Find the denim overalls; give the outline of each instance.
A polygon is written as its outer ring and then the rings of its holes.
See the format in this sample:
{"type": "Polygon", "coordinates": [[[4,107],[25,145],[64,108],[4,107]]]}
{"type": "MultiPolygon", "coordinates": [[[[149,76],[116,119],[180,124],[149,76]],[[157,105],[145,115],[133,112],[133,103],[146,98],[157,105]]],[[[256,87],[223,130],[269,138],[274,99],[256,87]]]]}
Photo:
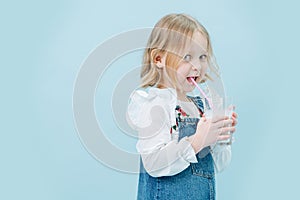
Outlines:
{"type": "MultiPolygon", "coordinates": [[[[137,199],[140,200],[157,200],[155,199],[164,200],[215,200],[215,177],[213,159],[209,147],[206,147],[197,154],[198,163],[190,163],[190,166],[180,173],[173,176],[153,177],[148,174],[145,170],[141,158],[140,161],[140,169],[138,189],[138,194],[137,199]]],[[[179,140],[186,136],[190,136],[194,134],[196,130],[197,125],[199,118],[186,118],[178,124],[179,130],[179,140]]],[[[189,97],[195,104],[200,110],[203,110],[203,105],[200,97],[189,97]]]]}

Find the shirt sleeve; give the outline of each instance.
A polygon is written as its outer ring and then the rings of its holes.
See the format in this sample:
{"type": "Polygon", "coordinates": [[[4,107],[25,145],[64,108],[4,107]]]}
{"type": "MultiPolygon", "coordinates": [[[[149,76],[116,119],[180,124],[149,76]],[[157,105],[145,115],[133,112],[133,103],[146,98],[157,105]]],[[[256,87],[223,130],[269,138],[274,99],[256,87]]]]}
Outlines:
{"type": "Polygon", "coordinates": [[[128,119],[132,121],[128,124],[134,124],[135,129],[138,131],[139,138],[136,146],[137,150],[141,155],[145,170],[153,177],[171,176],[179,173],[188,167],[192,163],[198,162],[193,147],[186,137],[178,141],[176,136],[177,132],[170,133],[171,124],[176,119],[172,117],[172,111],[174,111],[176,104],[176,97],[172,93],[170,98],[166,98],[166,94],[162,95],[157,95],[153,98],[148,97],[143,99],[139,97],[133,98],[128,108],[128,119]]]}
{"type": "Polygon", "coordinates": [[[211,145],[212,150],[212,154],[214,162],[214,165],[217,173],[219,173],[223,171],[226,167],[228,167],[231,161],[231,145],[229,144],[220,144],[218,143],[212,146],[211,145]]]}

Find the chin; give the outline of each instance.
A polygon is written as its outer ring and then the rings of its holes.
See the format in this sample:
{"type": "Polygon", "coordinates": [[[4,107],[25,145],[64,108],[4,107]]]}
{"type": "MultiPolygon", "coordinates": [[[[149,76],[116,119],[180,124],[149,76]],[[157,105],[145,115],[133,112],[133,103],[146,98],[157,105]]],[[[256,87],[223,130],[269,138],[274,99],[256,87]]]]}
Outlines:
{"type": "Polygon", "coordinates": [[[183,88],[182,87],[182,91],[186,92],[184,93],[192,92],[195,88],[195,86],[191,86],[189,85],[187,86],[183,88]]]}

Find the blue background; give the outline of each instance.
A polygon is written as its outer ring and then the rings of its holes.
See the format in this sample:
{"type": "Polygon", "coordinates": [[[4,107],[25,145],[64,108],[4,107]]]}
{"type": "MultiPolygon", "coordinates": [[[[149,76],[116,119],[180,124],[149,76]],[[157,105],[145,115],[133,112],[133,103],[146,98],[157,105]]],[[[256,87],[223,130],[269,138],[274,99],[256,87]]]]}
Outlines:
{"type": "MultiPolygon", "coordinates": [[[[0,199],[73,199],[134,199],[136,193],[137,175],[118,172],[106,167],[96,160],[85,150],[76,133],[72,110],[72,95],[74,81],[82,63],[93,49],[113,35],[136,28],[151,27],[163,16],[172,12],[187,13],[198,19],[210,33],[216,57],[220,66],[227,93],[234,99],[240,119],[234,145],[232,162],[229,168],[218,176],[218,199],[238,200],[255,199],[293,199],[297,196],[300,163],[298,153],[298,148],[300,139],[298,127],[299,100],[299,90],[295,88],[299,83],[299,41],[300,29],[298,19],[300,18],[299,9],[300,4],[295,0],[278,1],[240,0],[199,1],[159,0],[145,1],[133,0],[128,2],[112,0],[103,2],[97,1],[31,1],[3,1],[0,7],[1,41],[1,126],[0,153],[1,157],[0,172],[0,199]]],[[[129,150],[134,151],[135,140],[131,139],[119,141],[111,134],[110,138],[129,150]]],[[[128,59],[123,64],[130,68],[130,62],[139,63],[140,60],[128,59]]],[[[108,117],[102,120],[107,120],[107,127],[114,126],[112,118],[108,117]]],[[[96,108],[101,109],[101,99],[96,97],[96,108]]],[[[107,84],[104,88],[111,90],[111,84],[107,84]]]]}

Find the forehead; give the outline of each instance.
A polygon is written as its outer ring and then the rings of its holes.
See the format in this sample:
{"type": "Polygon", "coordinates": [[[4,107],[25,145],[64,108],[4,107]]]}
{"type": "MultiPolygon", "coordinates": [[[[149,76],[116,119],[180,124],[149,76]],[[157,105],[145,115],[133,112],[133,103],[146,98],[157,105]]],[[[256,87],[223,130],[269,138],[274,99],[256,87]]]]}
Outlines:
{"type": "Polygon", "coordinates": [[[188,42],[188,43],[187,47],[189,51],[196,52],[207,52],[207,39],[200,31],[196,31],[193,35],[193,37],[188,42]]]}

